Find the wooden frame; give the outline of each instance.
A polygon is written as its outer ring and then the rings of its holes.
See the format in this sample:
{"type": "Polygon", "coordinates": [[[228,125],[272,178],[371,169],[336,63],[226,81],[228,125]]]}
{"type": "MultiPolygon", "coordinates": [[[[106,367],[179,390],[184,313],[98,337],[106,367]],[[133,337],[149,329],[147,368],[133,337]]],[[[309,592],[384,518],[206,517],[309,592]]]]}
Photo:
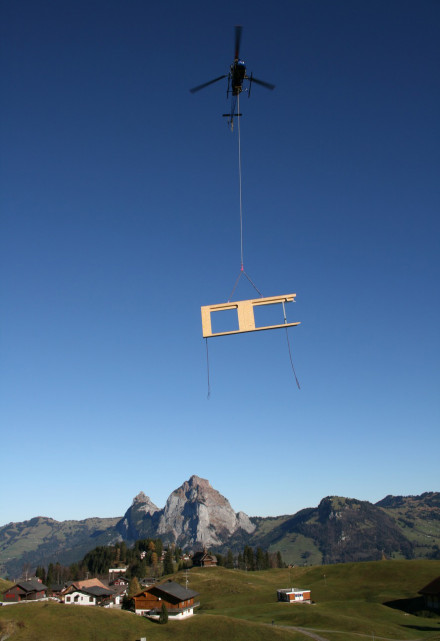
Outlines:
{"type": "Polygon", "coordinates": [[[300,322],[289,323],[285,322],[283,324],[259,327],[255,327],[254,307],[258,306],[275,304],[280,303],[282,304],[294,301],[296,294],[288,294],[281,296],[267,297],[241,301],[230,302],[201,307],[202,326],[203,338],[236,334],[255,331],[275,329],[289,327],[299,325],[300,322]],[[214,312],[233,309],[237,310],[239,329],[230,331],[214,333],[212,332],[211,313],[214,312]]]}

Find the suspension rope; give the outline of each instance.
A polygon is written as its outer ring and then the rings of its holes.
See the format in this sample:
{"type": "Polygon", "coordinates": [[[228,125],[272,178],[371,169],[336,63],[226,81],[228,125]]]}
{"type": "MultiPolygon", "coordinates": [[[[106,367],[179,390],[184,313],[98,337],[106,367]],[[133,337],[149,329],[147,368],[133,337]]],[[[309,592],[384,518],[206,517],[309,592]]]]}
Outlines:
{"type": "MultiPolygon", "coordinates": [[[[285,328],[286,332],[286,337],[291,367],[293,372],[298,389],[301,389],[300,386],[295,370],[293,362],[292,354],[290,344],[288,332],[288,328],[287,327],[285,328]]],[[[283,300],[282,307],[283,305],[284,323],[287,324],[287,320],[284,301],[283,300]]]]}
{"type": "Polygon", "coordinates": [[[249,276],[244,270],[243,272],[244,274],[250,283],[254,288],[260,296],[261,297],[263,297],[263,295],[253,282],[249,276]]]}
{"type": "Polygon", "coordinates": [[[238,92],[237,99],[237,109],[238,131],[238,150],[239,172],[239,194],[240,216],[240,239],[241,261],[241,270],[243,271],[244,267],[243,248],[243,224],[242,201],[242,177],[241,154],[241,145],[240,122],[240,95],[238,92]]]}
{"type": "Polygon", "coordinates": [[[286,336],[290,361],[292,370],[294,375],[295,379],[298,389],[301,389],[300,384],[297,377],[294,366],[292,356],[290,344],[289,339],[288,330],[286,327],[286,336]]]}
{"type": "Polygon", "coordinates": [[[207,398],[209,401],[211,392],[210,384],[210,380],[209,361],[208,340],[208,338],[205,339],[206,345],[206,350],[207,370],[207,398]]]}
{"type": "Polygon", "coordinates": [[[229,296],[227,302],[231,302],[230,301],[234,293],[240,279],[243,273],[243,269],[242,271],[241,269],[235,283],[230,295],[229,296]]]}

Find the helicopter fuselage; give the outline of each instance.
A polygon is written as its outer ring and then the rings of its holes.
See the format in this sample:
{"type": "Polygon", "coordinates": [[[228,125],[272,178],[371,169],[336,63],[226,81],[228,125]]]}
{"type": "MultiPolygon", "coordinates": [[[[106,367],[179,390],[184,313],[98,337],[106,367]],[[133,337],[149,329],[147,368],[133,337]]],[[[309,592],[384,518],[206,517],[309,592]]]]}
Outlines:
{"type": "Polygon", "coordinates": [[[242,92],[243,88],[243,82],[246,77],[246,66],[244,61],[236,58],[230,68],[230,90],[233,96],[237,96],[242,92]]]}

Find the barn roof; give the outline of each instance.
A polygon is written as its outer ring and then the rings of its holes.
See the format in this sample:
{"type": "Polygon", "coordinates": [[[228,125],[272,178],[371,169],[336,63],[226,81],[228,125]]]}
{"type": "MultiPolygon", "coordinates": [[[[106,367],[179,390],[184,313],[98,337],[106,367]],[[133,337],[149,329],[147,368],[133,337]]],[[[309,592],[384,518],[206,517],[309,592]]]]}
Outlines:
{"type": "Polygon", "coordinates": [[[178,599],[180,601],[184,601],[194,597],[198,595],[196,591],[188,589],[177,583],[173,581],[168,581],[166,583],[154,586],[147,591],[158,590],[166,594],[178,599]]]}
{"type": "Polygon", "coordinates": [[[432,581],[419,591],[419,594],[426,595],[439,595],[440,593],[440,577],[438,577],[432,581]]]}
{"type": "Polygon", "coordinates": [[[24,591],[29,592],[37,591],[38,592],[43,591],[48,589],[47,586],[40,582],[38,579],[33,578],[31,579],[25,580],[17,582],[16,585],[24,591]]]}

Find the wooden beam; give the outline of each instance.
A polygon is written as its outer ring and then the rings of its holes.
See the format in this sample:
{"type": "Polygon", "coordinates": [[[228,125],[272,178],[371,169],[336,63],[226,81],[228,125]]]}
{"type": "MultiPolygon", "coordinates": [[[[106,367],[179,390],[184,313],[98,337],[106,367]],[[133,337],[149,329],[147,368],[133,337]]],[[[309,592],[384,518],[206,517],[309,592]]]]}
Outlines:
{"type": "Polygon", "coordinates": [[[266,305],[294,302],[296,294],[286,294],[288,295],[259,298],[248,300],[230,302],[201,307],[202,329],[204,338],[249,332],[282,328],[299,325],[301,322],[288,323],[259,327],[255,327],[254,307],[266,305]],[[221,311],[233,310],[237,310],[238,323],[239,329],[235,330],[215,333],[212,332],[211,313],[221,311]]]}

